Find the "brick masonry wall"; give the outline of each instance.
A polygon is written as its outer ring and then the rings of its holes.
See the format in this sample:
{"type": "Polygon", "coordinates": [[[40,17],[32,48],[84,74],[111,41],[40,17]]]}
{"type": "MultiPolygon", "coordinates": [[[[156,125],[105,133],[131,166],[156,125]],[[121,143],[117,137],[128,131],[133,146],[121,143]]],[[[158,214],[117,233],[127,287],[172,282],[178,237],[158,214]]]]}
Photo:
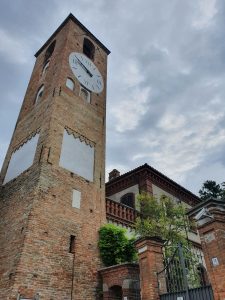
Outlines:
{"type": "Polygon", "coordinates": [[[71,72],[68,62],[68,56],[73,51],[82,52],[83,30],[70,20],[57,34],[55,49],[51,58],[49,68],[45,78],[41,77],[45,50],[38,56],[25,97],[17,123],[1,173],[1,182],[4,178],[12,152],[30,134],[40,128],[40,135],[33,165],[18,177],[1,187],[0,212],[0,293],[1,299],[15,300],[19,291],[26,297],[33,297],[38,291],[41,300],[57,299],[64,300],[71,299],[71,292],[75,299],[95,299],[98,282],[97,271],[101,265],[97,245],[99,228],[105,221],[105,191],[104,187],[105,153],[105,108],[107,55],[102,49],[96,50],[95,63],[103,76],[105,83],[105,89],[100,95],[92,94],[91,105],[79,97],[79,84],[71,72]],[[96,143],[95,153],[94,182],[90,182],[64,169],[59,167],[59,162],[63,133],[65,125],[96,143]],[[72,208],[72,193],[73,189],[81,190],[81,209],[72,208]],[[37,90],[42,83],[46,84],[41,102],[34,106],[34,102],[37,90]],[[73,78],[75,82],[75,92],[70,91],[65,85],[67,76],[73,78]],[[69,252],[70,236],[76,235],[75,256],[69,252]],[[73,264],[74,266],[74,278],[72,283],[73,264]]]}
{"type": "MultiPolygon", "coordinates": [[[[140,269],[140,274],[141,296],[142,300],[160,300],[159,291],[158,280],[157,276],[157,272],[159,272],[164,268],[163,259],[163,251],[162,253],[163,242],[160,238],[154,237],[150,238],[151,237],[141,238],[134,243],[138,252],[138,258],[140,269]]],[[[164,287],[165,285],[164,280],[160,280],[164,287]]]]}
{"type": "Polygon", "coordinates": [[[213,289],[214,295],[215,300],[224,300],[225,298],[225,239],[225,212],[211,211],[214,217],[210,222],[203,225],[198,228],[200,234],[202,246],[203,251],[206,263],[207,269],[213,289]],[[213,265],[213,259],[217,258],[219,265],[213,265]]]}
{"type": "Polygon", "coordinates": [[[134,299],[139,299],[137,295],[140,295],[140,291],[139,280],[140,282],[139,273],[139,266],[138,264],[130,263],[124,263],[126,264],[117,265],[110,267],[104,268],[99,271],[100,274],[102,279],[103,293],[103,299],[105,300],[112,299],[111,296],[110,289],[116,286],[117,286],[121,287],[122,291],[122,296],[124,297],[128,297],[127,299],[131,300],[134,299]]]}
{"type": "MultiPolygon", "coordinates": [[[[0,294],[2,299],[8,299],[10,289],[14,283],[17,272],[17,266],[20,260],[25,238],[27,231],[27,227],[31,212],[33,199],[35,196],[35,191],[36,187],[35,183],[27,183],[27,176],[21,176],[18,181],[18,185],[13,189],[9,189],[1,192],[0,209],[0,279],[0,294]],[[23,189],[21,184],[23,181],[23,189]]],[[[33,176],[38,176],[38,173],[33,176]]]]}

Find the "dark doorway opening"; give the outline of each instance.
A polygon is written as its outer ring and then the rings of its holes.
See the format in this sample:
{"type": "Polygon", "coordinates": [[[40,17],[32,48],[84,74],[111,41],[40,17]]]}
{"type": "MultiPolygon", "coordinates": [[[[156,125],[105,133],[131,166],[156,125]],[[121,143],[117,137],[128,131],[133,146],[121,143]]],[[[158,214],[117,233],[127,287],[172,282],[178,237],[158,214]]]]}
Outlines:
{"type": "Polygon", "coordinates": [[[122,287],[120,286],[114,285],[116,286],[112,286],[109,290],[109,299],[112,300],[122,300],[122,287]]]}

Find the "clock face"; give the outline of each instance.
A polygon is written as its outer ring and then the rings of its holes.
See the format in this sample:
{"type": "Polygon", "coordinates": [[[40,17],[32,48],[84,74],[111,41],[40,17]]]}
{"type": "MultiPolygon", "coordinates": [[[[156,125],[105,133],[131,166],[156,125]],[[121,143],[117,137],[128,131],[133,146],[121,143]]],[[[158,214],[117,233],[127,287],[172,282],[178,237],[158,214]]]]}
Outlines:
{"type": "Polygon", "coordinates": [[[76,52],[72,52],[69,57],[69,64],[73,73],[75,76],[84,87],[91,91],[95,93],[99,93],[103,91],[104,85],[103,79],[98,69],[92,61],[87,57],[84,54],[76,52]]]}

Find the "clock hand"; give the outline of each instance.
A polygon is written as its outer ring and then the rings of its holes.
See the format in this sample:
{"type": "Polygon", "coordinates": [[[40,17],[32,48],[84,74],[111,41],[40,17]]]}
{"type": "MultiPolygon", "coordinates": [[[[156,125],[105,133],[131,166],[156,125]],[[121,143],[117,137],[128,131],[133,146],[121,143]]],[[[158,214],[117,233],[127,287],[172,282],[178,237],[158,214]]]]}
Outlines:
{"type": "Polygon", "coordinates": [[[77,60],[84,70],[88,73],[90,77],[93,77],[93,75],[84,65],[79,59],[77,56],[75,56],[77,60]]]}

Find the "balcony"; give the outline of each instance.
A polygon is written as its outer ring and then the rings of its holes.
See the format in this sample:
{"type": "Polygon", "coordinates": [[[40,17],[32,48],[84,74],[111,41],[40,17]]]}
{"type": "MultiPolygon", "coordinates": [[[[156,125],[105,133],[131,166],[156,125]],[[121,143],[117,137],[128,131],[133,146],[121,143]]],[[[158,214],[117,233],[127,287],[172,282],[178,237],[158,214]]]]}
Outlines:
{"type": "Polygon", "coordinates": [[[136,218],[139,214],[140,213],[136,210],[130,207],[112,200],[107,198],[106,201],[106,214],[107,220],[109,220],[113,222],[118,223],[125,226],[129,226],[132,227],[134,223],[136,218]]]}

